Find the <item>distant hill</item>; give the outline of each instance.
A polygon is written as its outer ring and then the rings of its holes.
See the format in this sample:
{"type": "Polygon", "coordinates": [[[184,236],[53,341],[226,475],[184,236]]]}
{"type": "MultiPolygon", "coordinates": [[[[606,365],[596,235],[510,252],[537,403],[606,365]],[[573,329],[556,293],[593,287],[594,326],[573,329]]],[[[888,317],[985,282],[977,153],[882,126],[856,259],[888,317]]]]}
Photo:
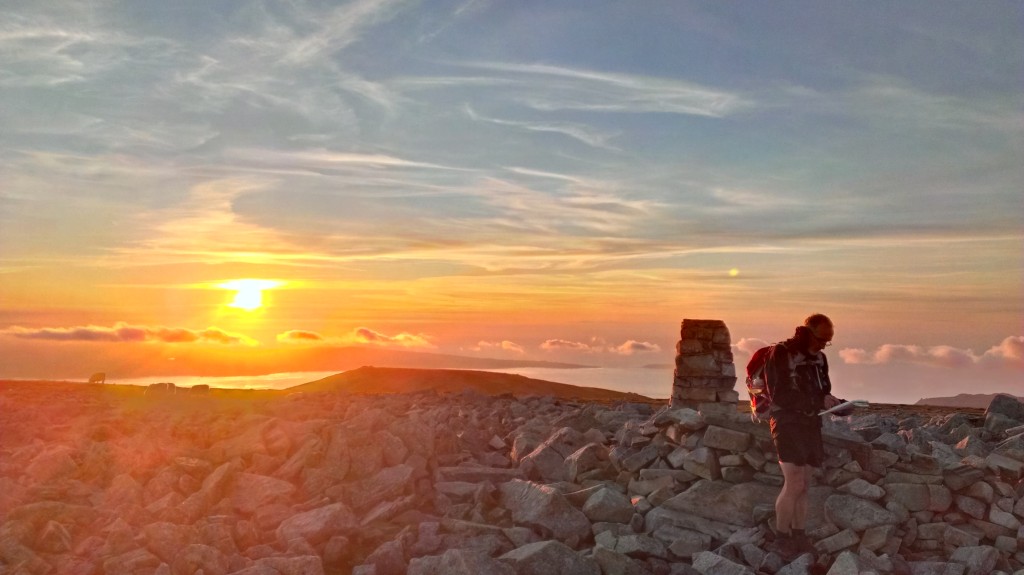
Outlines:
{"type": "Polygon", "coordinates": [[[394,367],[486,370],[530,367],[560,369],[593,368],[589,365],[518,359],[504,359],[355,346],[280,346],[274,347],[252,346],[195,346],[182,348],[165,345],[141,346],[130,355],[119,351],[97,351],[80,344],[26,363],[32,369],[14,370],[0,362],[0,377],[55,380],[63,379],[78,380],[96,371],[106,372],[108,381],[132,378],[156,376],[172,378],[178,376],[227,377],[294,372],[339,372],[368,365],[394,367]]]}
{"type": "MultiPolygon", "coordinates": [[[[924,398],[917,401],[914,405],[924,405],[948,407],[969,408],[977,408],[986,409],[990,404],[992,400],[995,396],[1000,394],[993,393],[991,394],[961,394],[951,397],[924,398]]],[[[1024,397],[1017,397],[1018,400],[1024,401],[1024,397]]]]}
{"type": "Polygon", "coordinates": [[[651,398],[632,393],[571,385],[529,378],[519,375],[469,370],[364,367],[289,388],[287,392],[340,392],[358,394],[385,394],[433,391],[443,394],[458,393],[469,390],[488,395],[512,394],[517,397],[533,395],[592,401],[628,401],[653,402],[651,398]]]}

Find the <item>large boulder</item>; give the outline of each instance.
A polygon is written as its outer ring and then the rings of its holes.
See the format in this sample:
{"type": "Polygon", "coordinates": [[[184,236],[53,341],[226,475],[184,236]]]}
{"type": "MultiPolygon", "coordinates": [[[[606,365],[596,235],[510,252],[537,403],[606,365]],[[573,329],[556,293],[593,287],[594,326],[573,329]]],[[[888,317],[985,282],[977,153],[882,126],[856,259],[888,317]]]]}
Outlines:
{"type": "Polygon", "coordinates": [[[515,523],[539,530],[543,534],[564,541],[582,542],[590,535],[591,527],[590,522],[582,512],[571,505],[562,494],[551,487],[523,480],[513,480],[500,485],[501,504],[511,512],[512,518],[515,523]]]}
{"type": "Polygon", "coordinates": [[[583,506],[582,511],[591,522],[629,523],[635,512],[634,508],[630,500],[625,494],[610,488],[605,487],[597,490],[587,499],[583,506]]]}
{"type": "Polygon", "coordinates": [[[825,516],[833,523],[841,529],[851,529],[858,532],[862,532],[872,527],[884,525],[894,525],[900,522],[898,518],[890,511],[873,502],[849,495],[841,494],[836,494],[827,498],[825,502],[825,516]]]}
{"type": "Polygon", "coordinates": [[[986,419],[990,414],[999,414],[1011,420],[1018,422],[1018,425],[1024,422],[1024,403],[1011,395],[1005,394],[997,394],[993,398],[985,412],[986,419]]]}
{"type": "Polygon", "coordinates": [[[669,509],[684,512],[715,521],[740,526],[751,527],[755,525],[753,511],[755,506],[773,504],[778,497],[779,488],[758,483],[733,484],[725,481],[704,481],[699,481],[686,491],[665,501],[661,506],[669,509]]]}
{"type": "Polygon", "coordinates": [[[325,542],[333,536],[348,534],[356,525],[356,519],[350,510],[342,503],[335,503],[291,516],[283,521],[276,530],[277,540],[286,547],[293,539],[302,538],[314,546],[325,542]]]}

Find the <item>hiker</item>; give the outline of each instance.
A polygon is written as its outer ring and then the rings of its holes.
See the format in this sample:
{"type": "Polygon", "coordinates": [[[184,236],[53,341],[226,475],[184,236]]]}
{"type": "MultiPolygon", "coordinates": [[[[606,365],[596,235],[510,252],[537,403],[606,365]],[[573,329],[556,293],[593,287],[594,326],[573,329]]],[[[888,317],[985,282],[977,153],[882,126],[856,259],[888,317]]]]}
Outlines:
{"type": "Polygon", "coordinates": [[[837,406],[844,401],[832,395],[824,348],[830,345],[834,334],[833,322],[824,314],[815,314],[806,318],[804,325],[797,327],[793,337],[775,346],[765,365],[765,385],[772,399],[769,423],[784,479],[784,484],[775,505],[776,537],[773,550],[788,561],[806,552],[814,553],[814,546],[805,533],[808,499],[808,489],[814,468],[823,465],[824,450],[821,432],[822,422],[818,412],[837,406]]]}

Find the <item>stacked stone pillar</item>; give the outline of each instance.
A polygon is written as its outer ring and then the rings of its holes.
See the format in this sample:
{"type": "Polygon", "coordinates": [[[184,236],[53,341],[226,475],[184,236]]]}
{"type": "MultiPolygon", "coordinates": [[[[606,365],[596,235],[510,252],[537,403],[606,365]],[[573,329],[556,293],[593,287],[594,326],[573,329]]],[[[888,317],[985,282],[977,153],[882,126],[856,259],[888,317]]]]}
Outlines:
{"type": "Polygon", "coordinates": [[[698,410],[707,408],[709,404],[729,404],[734,409],[739,395],[734,389],[736,382],[736,374],[731,347],[730,333],[724,322],[719,320],[684,319],[681,326],[681,340],[677,343],[671,407],[690,407],[698,410]]]}

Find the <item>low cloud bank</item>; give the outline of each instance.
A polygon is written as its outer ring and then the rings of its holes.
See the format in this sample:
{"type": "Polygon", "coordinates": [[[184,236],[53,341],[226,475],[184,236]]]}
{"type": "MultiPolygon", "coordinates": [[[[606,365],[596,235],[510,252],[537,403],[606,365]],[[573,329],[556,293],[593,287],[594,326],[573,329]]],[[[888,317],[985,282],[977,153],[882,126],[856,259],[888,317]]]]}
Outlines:
{"type": "Polygon", "coordinates": [[[276,336],[277,341],[284,343],[318,343],[326,341],[327,338],[316,332],[304,330],[289,330],[276,336]]]}
{"type": "MultiPolygon", "coordinates": [[[[859,348],[845,348],[838,351],[838,355],[846,365],[873,365],[914,364],[948,368],[965,368],[974,366],[989,367],[1006,367],[1024,369],[1024,336],[1009,336],[980,355],[969,349],[964,349],[947,345],[929,346],[894,344],[884,344],[871,351],[859,348]]],[[[734,346],[734,351],[749,358],[753,352],[770,343],[756,338],[742,338],[734,346]]]]}
{"type": "Polygon", "coordinates": [[[413,334],[405,332],[394,335],[389,335],[364,327],[359,327],[351,335],[351,339],[357,343],[373,345],[402,347],[409,348],[432,348],[437,347],[431,343],[428,336],[421,334],[413,334]]]}
{"type": "Polygon", "coordinates": [[[228,345],[258,345],[257,341],[242,334],[233,333],[216,327],[210,327],[200,330],[161,326],[134,326],[119,321],[113,327],[97,326],[83,326],[48,328],[27,328],[16,326],[4,330],[0,332],[10,336],[23,339],[70,342],[161,343],[212,343],[228,345]]]}
{"type": "Polygon", "coordinates": [[[277,341],[286,344],[343,345],[361,345],[385,347],[416,348],[435,348],[428,335],[420,334],[414,334],[403,332],[394,335],[390,335],[365,327],[360,327],[347,334],[339,337],[325,335],[311,330],[291,330],[281,333],[276,336],[277,341]]]}
{"type": "Polygon", "coordinates": [[[520,344],[507,340],[502,341],[493,342],[485,341],[479,341],[476,346],[472,347],[471,351],[479,352],[486,351],[501,351],[510,352],[518,354],[525,354],[525,348],[520,344]]]}
{"type": "Polygon", "coordinates": [[[981,354],[977,354],[969,349],[962,349],[946,345],[926,347],[916,345],[884,344],[872,352],[857,348],[840,349],[839,355],[847,364],[859,364],[876,365],[900,363],[911,363],[950,368],[963,368],[977,365],[989,367],[1011,367],[1024,369],[1024,336],[1010,336],[981,354]]]}
{"type": "Polygon", "coordinates": [[[561,339],[550,339],[540,344],[539,348],[544,351],[552,352],[557,351],[567,351],[587,353],[609,353],[621,355],[629,355],[660,352],[661,348],[657,344],[634,340],[628,340],[620,345],[610,345],[600,338],[595,338],[591,343],[587,343],[561,339]]]}

